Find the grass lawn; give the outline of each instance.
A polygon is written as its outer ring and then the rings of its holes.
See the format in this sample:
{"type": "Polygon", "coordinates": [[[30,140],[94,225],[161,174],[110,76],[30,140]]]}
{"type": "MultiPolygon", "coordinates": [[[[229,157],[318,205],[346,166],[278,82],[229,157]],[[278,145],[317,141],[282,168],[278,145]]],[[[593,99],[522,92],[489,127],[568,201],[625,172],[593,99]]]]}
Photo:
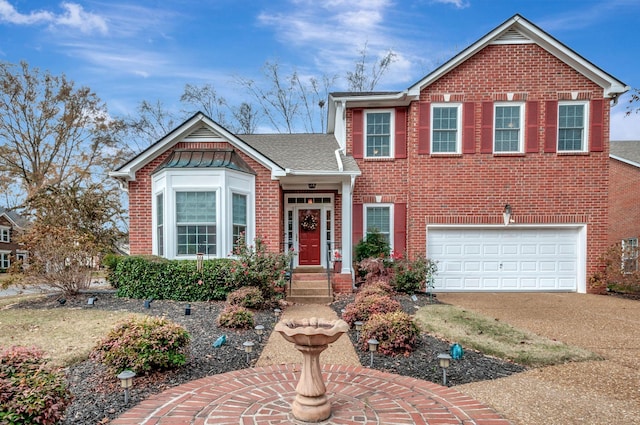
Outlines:
{"type": "Polygon", "coordinates": [[[53,364],[60,366],[69,365],[85,359],[100,338],[107,334],[114,324],[132,313],[123,311],[119,312],[102,310],[72,309],[8,309],[7,307],[27,297],[19,297],[9,297],[0,299],[0,347],[9,347],[17,345],[30,347],[34,346],[44,351],[53,364]]]}
{"type": "Polygon", "coordinates": [[[426,331],[435,336],[453,342],[458,342],[464,347],[472,348],[484,354],[513,361],[526,366],[536,367],[554,365],[572,361],[601,360],[599,356],[587,350],[544,338],[530,332],[516,328],[492,318],[449,305],[443,304],[438,304],[420,308],[415,315],[416,319],[422,330],[426,331]]]}

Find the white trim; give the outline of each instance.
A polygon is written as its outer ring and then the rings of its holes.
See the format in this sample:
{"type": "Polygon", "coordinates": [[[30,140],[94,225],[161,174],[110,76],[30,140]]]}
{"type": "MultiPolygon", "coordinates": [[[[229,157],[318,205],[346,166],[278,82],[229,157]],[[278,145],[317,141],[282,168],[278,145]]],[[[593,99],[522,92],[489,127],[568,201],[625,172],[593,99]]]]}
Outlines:
{"type": "Polygon", "coordinates": [[[556,152],[561,153],[565,153],[588,152],[590,142],[589,138],[590,116],[590,102],[587,100],[571,100],[569,101],[560,101],[558,102],[556,114],[557,118],[556,143],[556,152]],[[559,112],[561,106],[568,106],[570,105],[583,105],[584,109],[583,124],[584,128],[582,140],[582,149],[578,150],[559,150],[559,143],[560,119],[559,112]]]}
{"type": "Polygon", "coordinates": [[[524,153],[524,135],[526,127],[525,118],[526,114],[525,113],[526,102],[521,102],[494,102],[493,118],[492,147],[495,154],[524,153]],[[495,136],[497,131],[496,122],[497,117],[496,110],[499,107],[514,107],[519,106],[519,116],[520,124],[519,129],[518,146],[518,150],[514,151],[496,151],[496,140],[495,136]]]}
{"type": "Polygon", "coordinates": [[[363,215],[362,219],[363,225],[362,234],[366,236],[367,234],[367,208],[375,208],[384,207],[389,208],[389,244],[390,252],[392,252],[394,247],[394,238],[395,234],[394,229],[394,209],[395,205],[392,203],[364,203],[363,206],[363,215]]]}
{"type": "Polygon", "coordinates": [[[0,250],[0,269],[7,269],[11,267],[11,257],[12,251],[2,250],[0,250]],[[3,265],[3,264],[5,260],[8,264],[5,268],[3,265]],[[5,257],[6,255],[6,260],[2,257],[5,257]]]}
{"type": "Polygon", "coordinates": [[[431,103],[430,120],[430,151],[432,155],[461,154],[462,134],[462,103],[431,103]],[[434,108],[456,108],[456,147],[455,151],[437,152],[434,149],[434,139],[433,135],[435,130],[434,125],[434,108]]]}
{"type": "MultiPolygon", "coordinates": [[[[509,224],[508,229],[546,229],[550,228],[567,229],[578,229],[577,242],[577,293],[586,293],[587,286],[586,285],[587,280],[586,276],[587,260],[587,224],[576,223],[574,224],[509,224]]],[[[428,235],[429,229],[506,229],[508,228],[501,224],[489,225],[481,225],[463,224],[459,225],[443,224],[428,224],[426,227],[425,250],[428,249],[428,235]]],[[[430,255],[427,250],[427,258],[430,255]]]]}
{"type": "Polygon", "coordinates": [[[11,227],[0,225],[0,243],[10,243],[11,241],[11,227]],[[4,235],[6,231],[7,239],[8,240],[4,240],[4,235]]]}
{"type": "Polygon", "coordinates": [[[384,159],[395,158],[395,109],[365,109],[363,115],[363,157],[367,159],[384,159]],[[367,153],[368,149],[367,116],[370,114],[389,114],[389,155],[381,156],[368,156],[367,153]]]}
{"type": "Polygon", "coordinates": [[[635,167],[640,168],[640,163],[627,159],[621,157],[617,155],[611,154],[610,153],[610,158],[627,164],[635,167]]]}
{"type": "MultiPolygon", "coordinates": [[[[320,210],[320,234],[321,232],[320,247],[321,252],[320,261],[320,266],[324,267],[327,263],[327,239],[326,212],[331,210],[331,229],[329,229],[332,241],[335,241],[336,229],[335,194],[328,192],[312,192],[310,193],[287,193],[284,197],[284,213],[283,217],[285,233],[284,240],[287,245],[288,241],[287,227],[288,223],[288,212],[292,211],[292,227],[294,252],[299,252],[299,229],[298,215],[299,210],[314,209],[320,210]],[[330,198],[330,202],[326,203],[302,204],[287,202],[292,198],[330,198]]],[[[299,266],[299,257],[297,254],[294,258],[294,267],[299,266]]],[[[344,238],[343,240],[343,252],[344,250],[344,238]]]]}

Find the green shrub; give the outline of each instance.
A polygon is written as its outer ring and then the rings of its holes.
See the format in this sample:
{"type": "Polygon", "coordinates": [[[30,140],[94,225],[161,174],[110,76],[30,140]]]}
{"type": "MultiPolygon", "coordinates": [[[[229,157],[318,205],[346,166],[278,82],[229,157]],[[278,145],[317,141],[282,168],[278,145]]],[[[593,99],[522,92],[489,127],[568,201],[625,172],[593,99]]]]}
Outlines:
{"type": "Polygon", "coordinates": [[[390,249],[389,244],[385,236],[380,233],[376,230],[374,230],[367,233],[367,234],[363,239],[359,241],[355,248],[355,261],[359,262],[367,258],[377,258],[381,257],[385,258],[389,256],[390,249]]]}
{"type": "Polygon", "coordinates": [[[254,327],[254,316],[252,312],[243,307],[235,305],[227,305],[218,317],[217,322],[219,326],[236,329],[250,329],[254,327]]]}
{"type": "Polygon", "coordinates": [[[245,287],[234,291],[230,293],[227,297],[227,302],[231,305],[236,305],[247,308],[252,309],[260,309],[264,306],[265,302],[262,292],[259,288],[253,287],[245,287]]]}
{"type": "Polygon", "coordinates": [[[224,300],[229,292],[240,287],[241,282],[235,281],[230,270],[234,261],[230,259],[204,260],[202,271],[197,270],[196,260],[168,260],[152,256],[134,256],[122,258],[118,263],[114,272],[108,276],[111,285],[117,288],[117,296],[122,297],[140,299],[146,299],[150,298],[192,302],[199,301],[224,300]]]}
{"type": "Polygon", "coordinates": [[[397,258],[392,264],[392,270],[393,270],[391,282],[397,292],[412,294],[416,292],[425,292],[427,283],[432,281],[433,277],[437,271],[437,266],[435,262],[428,259],[424,256],[420,255],[413,260],[409,259],[406,253],[401,258],[397,258]]]}
{"type": "Polygon", "coordinates": [[[113,373],[118,373],[129,368],[138,374],[160,370],[173,369],[186,364],[190,339],[190,335],[183,327],[164,318],[154,317],[138,317],[132,316],[117,324],[98,344],[92,353],[92,358],[107,365],[113,373]]]}
{"type": "Polygon", "coordinates": [[[419,333],[419,329],[410,315],[402,311],[397,311],[393,312],[377,314],[370,317],[363,327],[361,333],[360,346],[361,350],[368,351],[368,340],[373,338],[379,341],[378,350],[381,354],[394,356],[399,355],[403,355],[407,356],[415,349],[419,333]]]}
{"type": "Polygon", "coordinates": [[[64,374],[58,370],[47,367],[42,352],[33,348],[13,347],[0,352],[0,423],[12,425],[29,425],[33,424],[50,425],[59,423],[63,417],[66,409],[72,399],[72,395],[67,388],[64,374]]]}
{"type": "Polygon", "coordinates": [[[397,311],[401,310],[401,306],[399,302],[387,295],[378,295],[374,294],[368,296],[358,297],[351,303],[346,306],[342,318],[352,326],[355,321],[361,321],[366,322],[369,318],[375,314],[397,311]]]}

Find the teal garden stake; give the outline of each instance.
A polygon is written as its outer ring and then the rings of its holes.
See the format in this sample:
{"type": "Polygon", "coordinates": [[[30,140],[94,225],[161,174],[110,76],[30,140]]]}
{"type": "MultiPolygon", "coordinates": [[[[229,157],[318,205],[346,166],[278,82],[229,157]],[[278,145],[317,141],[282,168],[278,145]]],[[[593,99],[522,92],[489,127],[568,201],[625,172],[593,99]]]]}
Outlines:
{"type": "Polygon", "coordinates": [[[455,360],[460,360],[463,356],[464,352],[460,344],[456,343],[451,346],[450,351],[451,358],[455,360]]]}

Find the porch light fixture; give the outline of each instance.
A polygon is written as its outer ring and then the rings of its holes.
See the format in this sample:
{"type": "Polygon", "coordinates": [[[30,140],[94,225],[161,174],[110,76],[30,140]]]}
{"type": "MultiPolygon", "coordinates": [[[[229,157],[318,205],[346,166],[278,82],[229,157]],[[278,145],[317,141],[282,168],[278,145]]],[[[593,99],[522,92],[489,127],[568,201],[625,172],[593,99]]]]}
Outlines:
{"type": "Polygon", "coordinates": [[[309,183],[308,186],[309,189],[315,189],[316,187],[316,183],[309,183]]]}
{"type": "Polygon", "coordinates": [[[258,335],[259,343],[263,342],[262,341],[262,336],[264,332],[264,326],[262,325],[258,325],[254,328],[257,335],[258,335]]]}
{"type": "Polygon", "coordinates": [[[191,315],[191,306],[190,304],[186,304],[185,311],[185,316],[191,315]]]}
{"type": "Polygon", "coordinates": [[[379,344],[379,341],[373,338],[368,340],[368,346],[370,354],[370,369],[371,367],[372,369],[373,365],[374,352],[376,352],[379,344]]]}
{"type": "Polygon", "coordinates": [[[362,330],[363,322],[361,321],[355,321],[354,324],[356,331],[357,338],[359,341],[360,335],[360,331],[362,330]]]}
{"type": "Polygon", "coordinates": [[[199,252],[196,256],[196,262],[197,270],[198,272],[202,272],[203,266],[204,254],[199,252]]]}
{"type": "Polygon", "coordinates": [[[246,354],[246,357],[247,363],[250,363],[250,354],[252,353],[254,344],[252,341],[245,341],[243,344],[244,350],[246,354]]]}
{"type": "Polygon", "coordinates": [[[132,387],[133,379],[136,375],[133,371],[129,370],[125,370],[116,376],[121,381],[121,387],[124,388],[124,401],[127,405],[129,401],[129,389],[132,387]]]}
{"type": "Polygon", "coordinates": [[[506,204],[503,211],[503,218],[505,226],[509,224],[511,222],[512,209],[510,205],[511,204],[506,204]]]}
{"type": "Polygon", "coordinates": [[[313,198],[308,198],[307,201],[308,204],[313,204],[313,198]]]}
{"type": "Polygon", "coordinates": [[[449,354],[445,353],[440,353],[437,358],[439,363],[439,365],[443,371],[443,386],[446,386],[447,384],[446,370],[450,365],[451,357],[449,354]]]}

